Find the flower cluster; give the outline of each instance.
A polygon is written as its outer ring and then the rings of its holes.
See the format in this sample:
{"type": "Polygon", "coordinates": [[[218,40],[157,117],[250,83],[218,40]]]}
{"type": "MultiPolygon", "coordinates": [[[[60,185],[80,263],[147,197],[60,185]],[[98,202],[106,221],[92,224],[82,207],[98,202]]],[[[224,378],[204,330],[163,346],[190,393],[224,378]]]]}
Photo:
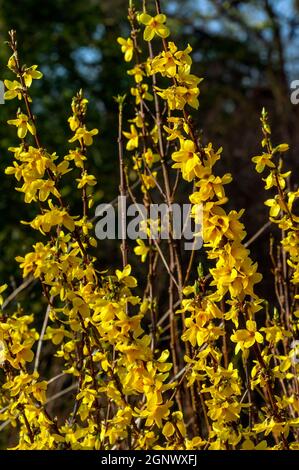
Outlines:
{"type": "Polygon", "coordinates": [[[128,259],[130,254],[125,239],[121,242],[122,268],[101,267],[94,250],[96,246],[91,215],[96,177],[87,171],[89,147],[94,144],[99,129],[89,129],[86,120],[88,101],[80,90],[71,102],[69,152],[62,158],[43,147],[29,91],[34,79],[43,77],[36,66],[26,67],[20,63],[14,31],[10,33],[11,56],[7,66],[15,76],[13,81],[6,80],[6,99],[18,99],[20,107],[15,118],[7,122],[17,128],[18,145],[10,149],[14,158],[5,173],[14,176],[26,203],[34,205],[37,214],[31,222],[21,222],[37,231],[38,240],[27,254],[16,257],[26,283],[30,278],[40,286],[45,306],[40,316],[20,309],[9,315],[6,310],[9,299],[0,298],[3,308],[0,319],[1,365],[3,369],[0,420],[17,428],[18,440],[16,449],[244,449],[297,449],[299,414],[297,353],[299,260],[298,218],[292,210],[299,192],[289,190],[289,172],[283,173],[281,155],[289,149],[287,145],[272,146],[266,112],[262,114],[263,153],[253,159],[259,174],[267,170],[266,189],[276,189],[276,194],[265,203],[270,209],[270,219],[282,232],[280,251],[282,269],[274,265],[280,314],[256,293],[262,278],[245,242],[246,232],[241,220],[244,210],[228,209],[227,185],[233,180],[230,173],[218,174],[217,166],[223,152],[200,138],[190,112],[199,107],[200,79],[192,73],[191,45],[180,50],[171,40],[168,23],[157,2],[155,14],[137,12],[130,1],[128,16],[131,29],[130,38],[117,38],[126,63],[134,62],[128,72],[133,82],[129,97],[118,97],[118,155],[120,174],[120,193],[137,205],[140,197],[147,213],[142,215],[142,236],[133,250],[147,269],[146,277],[138,283],[128,259]],[[197,224],[201,223],[197,207],[203,208],[201,261],[193,248],[188,259],[184,260],[175,234],[171,206],[181,188],[189,187],[188,197],[192,207],[190,216],[197,224]],[[51,396],[51,384],[62,377],[70,384],[57,395],[72,394],[63,416],[56,416],[49,404],[58,397],[51,396]],[[82,202],[81,210],[75,215],[63,196],[64,176],[70,172],[82,202]],[[45,343],[60,373],[51,378],[41,365],[45,343]],[[168,209],[168,217],[153,219],[148,206],[158,198],[168,209]],[[124,124],[122,110],[125,99],[131,102],[133,111],[129,122],[124,124]],[[166,223],[170,232],[167,242],[161,237],[166,223]],[[161,286],[167,284],[167,296],[161,286]]]}

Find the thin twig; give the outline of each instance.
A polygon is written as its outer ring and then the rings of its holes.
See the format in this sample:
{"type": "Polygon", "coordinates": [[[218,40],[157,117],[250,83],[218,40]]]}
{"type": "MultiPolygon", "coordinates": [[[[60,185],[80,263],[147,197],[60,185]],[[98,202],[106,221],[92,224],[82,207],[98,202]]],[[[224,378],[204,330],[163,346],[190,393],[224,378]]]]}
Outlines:
{"type": "Polygon", "coordinates": [[[36,354],[34,367],[34,371],[37,371],[39,366],[40,357],[41,353],[42,345],[44,337],[48,322],[51,309],[51,304],[53,303],[54,297],[52,296],[51,295],[50,302],[47,307],[46,313],[44,319],[40,335],[38,342],[36,354]]]}

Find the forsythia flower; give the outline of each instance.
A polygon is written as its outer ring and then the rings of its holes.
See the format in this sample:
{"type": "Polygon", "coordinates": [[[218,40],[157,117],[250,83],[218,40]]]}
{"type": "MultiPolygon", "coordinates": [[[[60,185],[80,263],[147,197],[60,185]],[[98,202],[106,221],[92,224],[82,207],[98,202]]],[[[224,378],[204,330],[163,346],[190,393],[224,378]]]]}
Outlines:
{"type": "Polygon", "coordinates": [[[166,18],[165,14],[159,14],[153,17],[145,13],[141,13],[138,18],[139,22],[146,25],[143,36],[145,41],[150,41],[154,38],[155,34],[163,38],[168,37],[170,33],[168,28],[165,26],[166,18]]]}
{"type": "MultiPolygon", "coordinates": [[[[136,84],[140,84],[142,82],[143,78],[145,75],[145,71],[144,71],[142,66],[140,65],[135,65],[133,69],[127,71],[128,75],[130,75],[134,76],[134,77],[136,84]]],[[[133,96],[135,95],[132,92],[133,96]]]]}
{"type": "MultiPolygon", "coordinates": [[[[62,210],[55,208],[52,206],[50,210],[46,210],[43,215],[37,215],[33,221],[28,223],[35,229],[39,230],[43,233],[49,232],[53,226],[62,225],[68,229],[68,230],[73,231],[75,228],[74,220],[69,215],[66,210],[62,209],[62,210]]],[[[27,224],[27,222],[22,222],[27,224]]]]}
{"type": "Polygon", "coordinates": [[[134,248],[134,252],[137,256],[141,256],[141,261],[144,262],[145,262],[147,255],[150,249],[148,246],[146,246],[142,239],[137,239],[137,242],[138,246],[134,248]]]}
{"type": "Polygon", "coordinates": [[[75,150],[71,150],[68,155],[67,155],[63,158],[67,161],[71,161],[73,160],[76,166],[76,167],[83,168],[84,166],[84,161],[87,159],[85,155],[84,155],[77,149],[75,150]]]}
{"type": "Polygon", "coordinates": [[[93,186],[97,184],[97,182],[95,176],[87,174],[87,173],[88,172],[84,171],[81,177],[81,178],[76,180],[78,183],[78,189],[80,189],[87,185],[89,186],[93,186]]]}
{"type": "Polygon", "coordinates": [[[139,415],[142,418],[146,418],[145,426],[150,426],[155,423],[158,427],[162,428],[162,420],[166,420],[170,413],[169,408],[174,404],[170,401],[164,403],[159,399],[157,394],[155,394],[149,399],[146,410],[140,412],[139,415]]]}
{"type": "Polygon", "coordinates": [[[263,336],[257,331],[256,322],[252,320],[246,320],[246,329],[242,329],[235,331],[233,335],[231,335],[231,340],[237,343],[235,350],[236,354],[241,350],[249,349],[255,342],[259,343],[263,343],[263,336]]]}
{"type": "Polygon", "coordinates": [[[97,130],[99,129],[95,129],[88,131],[85,127],[78,127],[76,130],[75,135],[68,141],[71,143],[77,140],[81,143],[83,143],[88,146],[92,145],[93,143],[93,136],[97,135],[99,131],[97,130]]]}
{"type": "Polygon", "coordinates": [[[136,128],[132,123],[130,126],[130,132],[125,132],[124,130],[123,134],[128,140],[126,147],[127,150],[133,150],[136,148],[138,148],[139,137],[138,132],[136,128]]]}
{"type": "MultiPolygon", "coordinates": [[[[272,147],[266,113],[262,113],[263,153],[253,159],[258,172],[267,171],[265,188],[275,193],[265,204],[270,207],[270,218],[281,230],[282,240],[273,272],[280,300],[274,308],[256,294],[255,285],[262,279],[244,241],[246,234],[242,220],[243,210],[227,209],[226,185],[232,181],[230,173],[218,175],[215,168],[223,149],[215,151],[212,144],[204,145],[185,106],[198,108],[201,79],[192,74],[191,45],[180,51],[175,43],[165,40],[169,32],[157,3],[157,15],[137,14],[134,8],[129,7],[129,20],[133,29],[128,39],[118,38],[126,62],[132,61],[136,46],[136,62],[127,73],[132,76],[133,118],[129,119],[130,131],[122,133],[128,139],[126,149],[134,153],[119,157],[128,196],[134,199],[129,182],[137,176],[146,210],[159,197],[168,204],[175,199],[177,189],[184,193],[186,186],[182,179],[192,183],[190,220],[203,227],[193,238],[201,237],[204,245],[199,264],[194,266],[193,254],[181,263],[180,245],[176,242],[174,229],[168,244],[169,251],[164,258],[163,230],[170,228],[167,216],[154,218],[148,209],[140,225],[141,232],[158,240],[156,248],[139,238],[133,252],[145,262],[150,252],[149,270],[136,295],[137,280],[123,255],[123,269],[102,270],[94,251],[93,220],[86,212],[93,202],[91,187],[97,180],[87,171],[88,149],[99,130],[88,131],[86,125],[87,100],[80,90],[71,102],[72,114],[68,122],[73,135],[69,142],[79,141],[79,145],[61,160],[56,153],[49,154],[39,143],[39,134],[35,139],[35,148],[24,140],[16,147],[12,147],[13,161],[5,172],[15,177],[26,202],[39,201],[37,215],[29,224],[46,238],[36,243],[24,256],[16,258],[24,278],[40,282],[47,305],[40,337],[34,326],[37,315],[24,313],[18,303],[8,313],[1,294],[7,286],[0,286],[0,365],[1,369],[0,420],[16,428],[18,450],[63,450],[160,449],[171,450],[282,449],[297,449],[296,435],[299,422],[298,374],[299,370],[297,340],[299,313],[297,287],[299,283],[299,218],[293,210],[299,198],[299,190],[289,191],[286,181],[291,173],[282,171],[282,154],[289,149],[287,143],[272,147]],[[50,416],[54,409],[45,406],[53,397],[47,397],[47,385],[63,375],[71,385],[55,396],[55,400],[76,387],[73,400],[65,410],[66,416],[50,416]],[[82,189],[82,213],[76,216],[70,214],[68,201],[64,199],[63,175],[72,170],[76,173],[77,189],[82,189]],[[48,362],[41,354],[43,341],[51,341],[50,349],[62,373],[48,381],[39,379],[39,369],[44,376],[48,362]],[[150,57],[144,58],[136,26],[138,21],[145,25],[144,40],[151,41],[156,35],[162,38],[160,51],[149,48],[150,57]],[[165,280],[169,280],[168,300],[163,298],[165,280]],[[173,161],[174,173],[167,167],[170,157],[173,161]],[[169,305],[167,312],[161,311],[166,301],[169,305]],[[191,285],[186,282],[193,277],[191,285]]],[[[7,99],[24,98],[28,116],[19,112],[16,119],[8,122],[17,127],[19,138],[25,139],[28,130],[35,135],[26,87],[42,76],[36,66],[28,67],[19,65],[14,32],[10,32],[12,53],[7,65],[17,79],[24,78],[24,90],[17,80],[7,82],[7,99]]],[[[123,101],[119,100],[119,124],[123,101]]]]}
{"type": "Polygon", "coordinates": [[[190,140],[180,140],[180,150],[173,153],[171,158],[176,162],[173,166],[173,168],[177,168],[181,169],[183,176],[187,181],[191,181],[194,177],[196,173],[196,170],[200,164],[200,160],[195,148],[195,144],[190,140]]]}
{"type": "Polygon", "coordinates": [[[130,277],[131,271],[131,267],[132,266],[128,265],[122,270],[124,271],[116,270],[116,274],[118,281],[126,285],[126,286],[131,288],[136,286],[137,284],[137,282],[135,278],[131,276],[130,277]]]}
{"type": "Polygon", "coordinates": [[[4,95],[4,99],[7,100],[13,99],[17,96],[20,101],[22,98],[22,88],[21,84],[18,81],[14,80],[15,81],[4,80],[5,88],[6,86],[7,90],[4,95]]]}
{"type": "Polygon", "coordinates": [[[125,39],[121,37],[119,37],[118,36],[117,41],[121,46],[121,50],[124,54],[124,58],[126,62],[130,62],[131,61],[133,57],[134,47],[133,42],[131,38],[125,39]]]}
{"type": "Polygon", "coordinates": [[[18,136],[20,139],[24,139],[26,137],[28,129],[32,135],[36,135],[36,131],[34,123],[29,119],[27,115],[20,113],[17,118],[18,119],[9,120],[7,124],[14,125],[18,128],[17,132],[18,136]]]}
{"type": "Polygon", "coordinates": [[[264,153],[264,154],[260,156],[256,156],[252,158],[252,160],[256,165],[256,171],[259,173],[263,172],[265,167],[266,166],[270,168],[275,168],[275,164],[271,161],[272,156],[270,154],[264,153]]]}
{"type": "Polygon", "coordinates": [[[149,189],[152,188],[154,188],[156,185],[156,180],[157,172],[153,172],[152,174],[146,175],[148,174],[143,174],[141,175],[142,187],[142,191],[145,192],[149,189]]]}
{"type": "Polygon", "coordinates": [[[39,79],[43,77],[43,74],[39,71],[37,69],[38,66],[37,65],[33,65],[33,66],[26,68],[23,74],[23,78],[25,82],[25,84],[28,88],[31,86],[33,78],[34,79],[39,79]]]}
{"type": "Polygon", "coordinates": [[[3,284],[5,285],[0,286],[0,308],[3,304],[3,298],[1,294],[6,290],[8,286],[6,285],[8,284],[3,284]]]}

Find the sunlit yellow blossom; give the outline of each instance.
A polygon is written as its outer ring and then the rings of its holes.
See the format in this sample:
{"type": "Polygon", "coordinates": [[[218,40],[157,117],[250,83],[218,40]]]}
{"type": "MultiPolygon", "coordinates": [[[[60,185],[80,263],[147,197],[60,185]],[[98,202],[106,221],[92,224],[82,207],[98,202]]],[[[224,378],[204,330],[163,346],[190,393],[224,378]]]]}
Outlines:
{"type": "Polygon", "coordinates": [[[137,284],[136,280],[134,277],[130,276],[131,271],[131,267],[132,266],[128,265],[122,270],[124,271],[116,270],[116,274],[118,281],[125,284],[126,286],[131,287],[135,287],[137,284]]]}
{"type": "Polygon", "coordinates": [[[263,179],[264,182],[265,180],[265,189],[267,190],[273,187],[274,186],[278,186],[282,189],[284,189],[286,185],[286,178],[288,178],[291,173],[290,171],[285,173],[275,174],[276,173],[271,171],[267,178],[263,179]]]}
{"type": "Polygon", "coordinates": [[[190,140],[180,140],[180,150],[173,153],[171,158],[176,162],[172,167],[181,169],[183,176],[187,181],[191,181],[195,175],[196,167],[200,166],[200,159],[196,151],[194,142],[190,140]]]}
{"type": "Polygon", "coordinates": [[[68,229],[68,230],[73,231],[75,227],[74,221],[69,215],[66,210],[61,210],[56,208],[52,208],[52,209],[45,211],[43,215],[39,215],[35,217],[35,218],[30,224],[34,229],[39,230],[43,232],[49,232],[53,226],[62,225],[68,229]]]}
{"type": "Polygon", "coordinates": [[[144,172],[141,176],[142,184],[142,189],[145,193],[147,190],[156,186],[156,181],[157,171],[156,173],[155,171],[150,174],[145,174],[144,172]]]}
{"type": "Polygon", "coordinates": [[[259,343],[263,343],[263,337],[257,330],[256,322],[251,320],[246,320],[246,329],[236,330],[232,336],[231,334],[231,340],[237,343],[235,350],[236,354],[241,350],[243,351],[251,347],[255,342],[259,343]]]}
{"type": "Polygon", "coordinates": [[[17,118],[17,119],[10,120],[9,119],[8,124],[16,126],[18,128],[17,133],[19,138],[22,139],[26,137],[28,129],[32,135],[36,135],[36,131],[34,123],[29,119],[27,115],[20,113],[17,118]]]}
{"type": "Polygon", "coordinates": [[[139,15],[138,19],[142,24],[146,25],[143,36],[145,41],[150,41],[154,38],[155,34],[163,38],[168,37],[170,33],[168,28],[165,26],[166,18],[165,14],[159,14],[153,17],[145,13],[139,15]]]}
{"type": "Polygon", "coordinates": [[[87,174],[87,173],[88,172],[84,171],[80,179],[76,179],[76,180],[78,183],[78,189],[80,189],[87,185],[89,186],[93,186],[96,185],[97,182],[95,176],[87,174]]]}
{"type": "Polygon", "coordinates": [[[74,136],[70,139],[69,138],[69,142],[74,142],[77,140],[82,143],[83,143],[88,146],[92,145],[93,141],[93,136],[97,135],[99,131],[97,130],[99,129],[95,129],[88,131],[85,127],[78,127],[76,131],[74,136]]]}
{"type": "Polygon", "coordinates": [[[25,84],[28,88],[31,86],[33,78],[34,79],[40,79],[44,76],[43,75],[40,71],[37,70],[38,65],[34,65],[33,66],[26,68],[23,74],[23,78],[25,82],[25,84]]]}
{"type": "Polygon", "coordinates": [[[274,168],[276,166],[275,165],[271,160],[272,157],[271,154],[264,153],[264,154],[260,156],[256,156],[252,158],[252,160],[256,165],[256,171],[259,173],[263,172],[266,166],[270,168],[274,168]]]}
{"type": "Polygon", "coordinates": [[[6,290],[8,286],[6,285],[8,284],[4,284],[0,286],[0,306],[4,305],[3,304],[3,298],[1,294],[6,290]]]}
{"type": "Polygon", "coordinates": [[[142,84],[137,87],[135,87],[131,88],[131,92],[132,96],[135,96],[135,101],[137,105],[141,103],[142,100],[146,100],[151,101],[153,100],[153,96],[148,92],[148,85],[146,84],[142,84]]]}
{"type": "Polygon", "coordinates": [[[145,262],[147,255],[150,249],[148,246],[146,246],[142,239],[137,239],[137,242],[138,246],[134,248],[134,251],[137,256],[141,256],[141,261],[144,262],[145,262]]]}
{"type": "Polygon", "coordinates": [[[7,100],[13,99],[17,96],[20,101],[22,98],[22,88],[21,84],[18,81],[14,80],[15,81],[4,80],[5,88],[6,86],[7,90],[4,95],[4,99],[7,100]]]}
{"type": "Polygon", "coordinates": [[[71,150],[68,155],[67,154],[64,158],[68,161],[72,161],[73,160],[76,166],[80,168],[83,168],[84,164],[85,159],[86,161],[86,156],[82,154],[79,150],[71,150]]]}
{"type": "Polygon", "coordinates": [[[117,41],[121,46],[121,50],[124,54],[124,58],[126,62],[130,62],[132,60],[134,49],[133,42],[131,38],[125,39],[121,37],[119,37],[118,36],[117,41]]]}
{"type": "Polygon", "coordinates": [[[124,135],[128,140],[126,147],[127,150],[133,150],[138,147],[139,138],[137,129],[136,128],[132,123],[130,126],[130,132],[123,132],[124,135]]]}
{"type": "Polygon", "coordinates": [[[140,65],[135,65],[133,69],[127,71],[128,75],[130,75],[134,76],[135,82],[138,84],[142,82],[143,78],[145,75],[145,73],[142,66],[140,65]]]}

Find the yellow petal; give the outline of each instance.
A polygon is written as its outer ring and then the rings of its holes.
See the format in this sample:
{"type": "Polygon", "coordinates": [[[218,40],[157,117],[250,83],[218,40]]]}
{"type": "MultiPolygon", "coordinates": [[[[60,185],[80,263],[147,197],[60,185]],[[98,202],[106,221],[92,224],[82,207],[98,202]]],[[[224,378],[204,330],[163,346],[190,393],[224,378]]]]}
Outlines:
{"type": "Polygon", "coordinates": [[[143,37],[145,41],[151,41],[153,38],[155,33],[154,29],[148,26],[147,26],[144,31],[143,37]]]}

